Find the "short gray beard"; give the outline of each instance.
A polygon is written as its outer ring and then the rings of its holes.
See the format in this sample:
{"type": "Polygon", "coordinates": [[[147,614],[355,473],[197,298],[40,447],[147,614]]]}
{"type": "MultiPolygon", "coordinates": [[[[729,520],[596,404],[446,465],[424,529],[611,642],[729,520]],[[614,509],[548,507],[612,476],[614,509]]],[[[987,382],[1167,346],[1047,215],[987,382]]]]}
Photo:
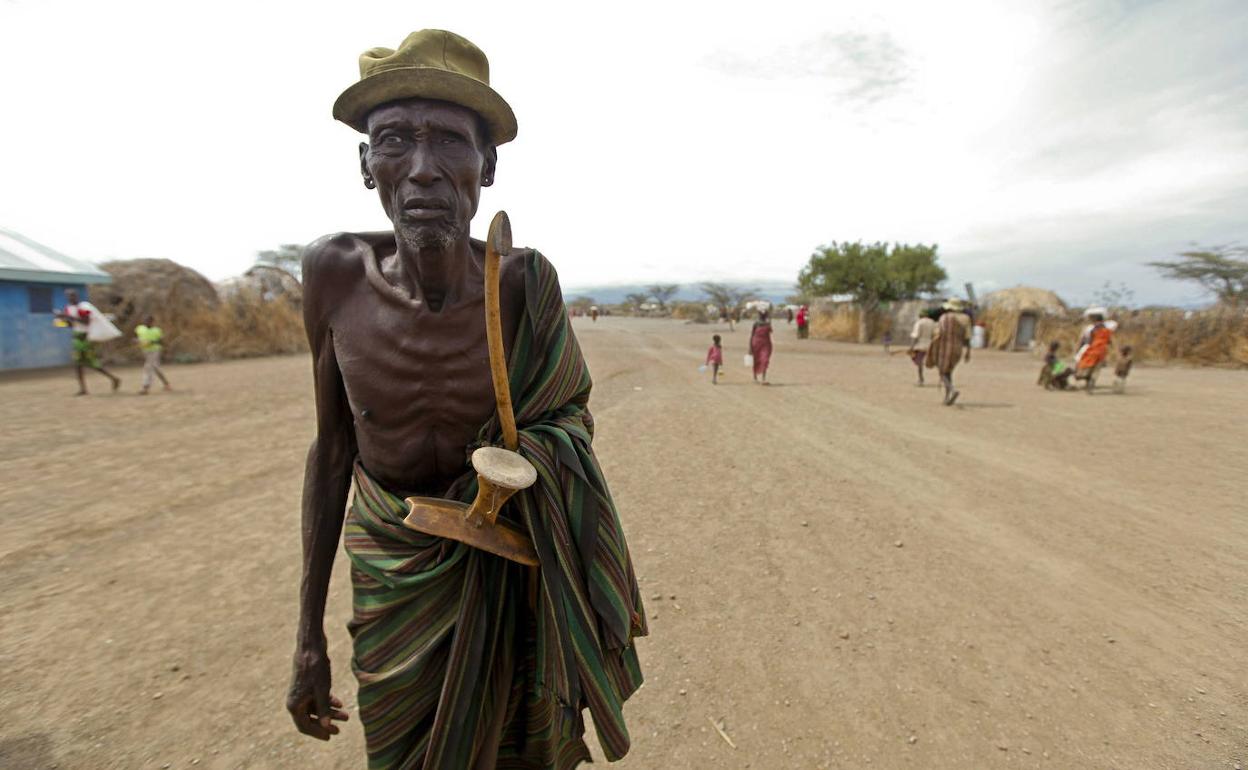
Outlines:
{"type": "Polygon", "coordinates": [[[398,228],[398,235],[409,250],[420,251],[431,249],[449,250],[456,242],[460,235],[457,228],[453,226],[429,226],[425,225],[413,228],[403,227],[398,228]]]}

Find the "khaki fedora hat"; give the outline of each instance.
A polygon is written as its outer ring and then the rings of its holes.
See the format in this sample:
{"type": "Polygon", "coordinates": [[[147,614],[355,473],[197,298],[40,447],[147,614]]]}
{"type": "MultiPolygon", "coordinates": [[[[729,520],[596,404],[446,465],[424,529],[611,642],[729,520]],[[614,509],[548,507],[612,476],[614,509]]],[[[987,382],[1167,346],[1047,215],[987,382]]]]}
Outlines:
{"type": "Polygon", "coordinates": [[[513,140],[517,134],[516,118],[510,106],[489,84],[489,63],[484,53],[475,45],[463,37],[448,31],[427,29],[409,33],[397,50],[380,47],[367,50],[359,58],[360,80],[343,91],[333,105],[333,117],[361,132],[367,133],[367,116],[373,109],[387,102],[410,98],[436,99],[460,105],[479,114],[489,127],[491,143],[498,145],[513,140]]]}

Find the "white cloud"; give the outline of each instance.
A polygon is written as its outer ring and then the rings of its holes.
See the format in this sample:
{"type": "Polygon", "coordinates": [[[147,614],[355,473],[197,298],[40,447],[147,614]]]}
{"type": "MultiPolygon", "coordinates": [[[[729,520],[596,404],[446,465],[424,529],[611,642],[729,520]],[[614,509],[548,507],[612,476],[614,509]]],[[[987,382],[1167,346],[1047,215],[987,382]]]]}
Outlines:
{"type": "Polygon", "coordinates": [[[168,256],[218,278],[244,270],[257,250],[338,230],[385,228],[380,208],[358,180],[354,133],[328,117],[334,96],[354,79],[357,53],[374,45],[396,45],[409,30],[426,26],[459,30],[489,53],[496,87],[516,108],[521,135],[500,150],[499,183],[484,194],[479,226],[499,207],[510,211],[518,242],[539,246],[556,262],[566,285],[631,281],[792,278],[815,245],[835,239],[937,241],[955,282],[1040,283],[1072,296],[1109,278],[1131,283],[1141,301],[1188,300],[1192,290],[1163,282],[1140,264],[1196,242],[1242,239],[1248,123],[1242,106],[1248,93],[1248,7],[1234,0],[1154,3],[926,2],[766,3],[738,11],[713,3],[553,4],[478,3],[414,12],[410,2],[357,4],[257,3],[19,2],[0,3],[0,66],[6,74],[6,118],[0,125],[0,223],[84,258],[168,256]]]}

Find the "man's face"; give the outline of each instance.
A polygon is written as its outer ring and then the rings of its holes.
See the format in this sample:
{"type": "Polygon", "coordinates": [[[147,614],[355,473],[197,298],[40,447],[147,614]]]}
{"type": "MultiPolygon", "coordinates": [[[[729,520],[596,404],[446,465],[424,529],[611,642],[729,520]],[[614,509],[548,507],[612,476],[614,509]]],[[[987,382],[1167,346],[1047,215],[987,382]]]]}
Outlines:
{"type": "Polygon", "coordinates": [[[466,238],[472,217],[476,214],[482,184],[491,184],[496,155],[493,148],[484,144],[475,113],[460,106],[434,100],[412,99],[382,105],[368,116],[369,145],[361,150],[362,171],[375,182],[384,210],[394,225],[397,237],[411,249],[448,248],[460,238],[466,238]]]}
{"type": "Polygon", "coordinates": [[[68,290],[65,295],[68,303],[73,304],[77,304],[79,301],[79,296],[76,290],[68,290]]]}

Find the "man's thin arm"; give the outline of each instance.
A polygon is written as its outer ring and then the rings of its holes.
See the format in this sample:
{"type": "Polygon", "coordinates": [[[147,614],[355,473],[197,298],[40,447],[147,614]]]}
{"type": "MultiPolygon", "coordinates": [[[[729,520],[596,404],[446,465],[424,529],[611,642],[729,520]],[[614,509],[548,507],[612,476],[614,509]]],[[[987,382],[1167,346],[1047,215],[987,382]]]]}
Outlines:
{"type": "Polygon", "coordinates": [[[305,304],[305,320],[313,353],[317,433],[307,455],[302,501],[303,570],[300,591],[299,646],[324,647],[323,618],[330,576],[342,529],[346,502],[351,482],[351,467],[356,452],[352,420],[334,350],[331,333],[318,312],[319,303],[314,300],[305,304]]]}
{"type": "Polygon", "coordinates": [[[330,691],[332,680],[323,624],[329,581],[343,524],[345,504],[351,481],[351,467],[356,451],[352,417],[335,355],[327,309],[336,305],[336,298],[325,294],[341,288],[335,276],[324,274],[327,266],[320,258],[323,246],[312,245],[305,256],[303,274],[305,278],[304,319],[312,352],[317,421],[317,434],[308,453],[302,502],[303,569],[300,590],[300,610],[292,678],[286,704],[298,731],[324,741],[340,731],[333,722],[348,719],[341,703],[330,691]]]}

